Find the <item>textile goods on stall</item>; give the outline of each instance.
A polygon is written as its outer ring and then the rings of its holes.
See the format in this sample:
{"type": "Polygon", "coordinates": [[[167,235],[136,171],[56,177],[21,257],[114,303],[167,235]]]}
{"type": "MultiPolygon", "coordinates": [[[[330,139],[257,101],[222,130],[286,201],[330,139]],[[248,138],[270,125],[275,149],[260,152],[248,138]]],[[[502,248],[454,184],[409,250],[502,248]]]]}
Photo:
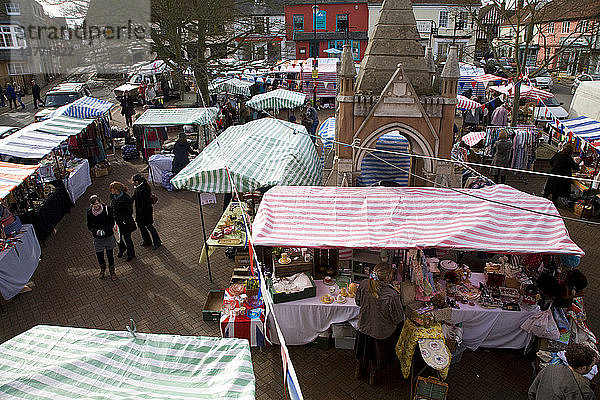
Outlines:
{"type": "Polygon", "coordinates": [[[571,240],[563,222],[551,201],[524,193],[504,184],[478,189],[450,189],[423,187],[398,188],[380,187],[274,187],[263,196],[252,230],[255,245],[294,247],[335,248],[386,248],[399,249],[422,248],[452,249],[496,252],[569,254],[584,255],[583,251],[571,240]],[[526,210],[542,213],[534,214],[526,210]]]}
{"type": "Polygon", "coordinates": [[[498,139],[500,131],[504,130],[508,131],[509,137],[513,143],[513,147],[511,157],[511,167],[517,169],[531,169],[535,161],[539,133],[535,127],[497,127],[491,126],[486,128],[486,134],[484,146],[484,156],[493,157],[495,152],[495,144],[498,139]]]}
{"type": "Polygon", "coordinates": [[[23,289],[34,273],[38,266],[41,254],[41,249],[33,225],[26,224],[22,226],[21,232],[15,235],[16,242],[0,252],[0,293],[5,300],[9,300],[15,296],[23,289]]]}
{"type": "Polygon", "coordinates": [[[322,170],[315,147],[303,126],[288,122],[271,118],[264,118],[241,125],[229,127],[213,141],[193,160],[170,181],[174,187],[199,192],[228,193],[232,190],[228,176],[230,175],[239,192],[249,192],[258,188],[279,185],[314,185],[321,184],[322,170]]]}
{"type": "Polygon", "coordinates": [[[0,345],[0,395],[14,399],[47,398],[171,398],[183,399],[188,398],[255,399],[255,381],[249,345],[245,340],[234,339],[125,332],[38,325],[0,345]]]}
{"type": "Polygon", "coordinates": [[[70,172],[68,177],[63,179],[63,182],[66,188],[70,198],[73,204],[81,197],[92,183],[90,172],[89,160],[83,159],[73,167],[73,168],[70,172]]]}
{"type": "Polygon", "coordinates": [[[165,172],[169,172],[172,170],[173,156],[171,155],[155,154],[150,157],[148,161],[149,169],[149,174],[148,181],[154,183],[161,184],[164,171],[165,172]]]}
{"type": "Polygon", "coordinates": [[[275,90],[253,96],[250,100],[246,102],[247,106],[259,111],[271,109],[277,112],[282,109],[293,109],[302,106],[304,103],[306,98],[306,94],[283,89],[277,89],[275,90]]]}
{"type": "Polygon", "coordinates": [[[218,114],[218,109],[214,107],[208,107],[206,108],[187,108],[165,109],[147,109],[134,123],[135,126],[139,125],[159,127],[169,126],[192,125],[208,125],[214,123],[218,114]]]}
{"type": "Polygon", "coordinates": [[[241,80],[237,78],[231,78],[226,80],[212,84],[209,87],[210,92],[215,93],[226,93],[232,95],[240,95],[248,97],[251,97],[250,88],[254,83],[241,80]]]}
{"type": "Polygon", "coordinates": [[[40,165],[23,165],[5,162],[0,162],[0,199],[2,199],[9,195],[11,191],[21,184],[26,179],[37,171],[40,165]]]}

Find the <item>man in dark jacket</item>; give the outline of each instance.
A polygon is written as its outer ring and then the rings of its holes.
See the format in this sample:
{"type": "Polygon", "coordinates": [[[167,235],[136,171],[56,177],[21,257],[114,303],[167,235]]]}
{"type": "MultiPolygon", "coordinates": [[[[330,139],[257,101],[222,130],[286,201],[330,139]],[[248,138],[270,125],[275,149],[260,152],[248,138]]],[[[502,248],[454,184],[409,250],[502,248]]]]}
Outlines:
{"type": "Polygon", "coordinates": [[[131,261],[135,256],[134,246],[131,237],[132,232],[137,229],[133,216],[133,205],[131,197],[126,192],[126,188],[121,182],[115,181],[110,184],[111,200],[111,207],[113,215],[121,236],[118,245],[119,251],[116,257],[121,258],[126,250],[127,254],[126,262],[131,261]]]}
{"type": "Polygon", "coordinates": [[[17,105],[16,101],[17,97],[14,87],[8,82],[6,86],[6,90],[5,91],[7,99],[9,104],[9,108],[12,109],[14,103],[14,109],[16,110],[17,109],[17,105]]]}
{"type": "Polygon", "coordinates": [[[191,147],[187,139],[186,134],[182,132],[179,136],[178,140],[174,143],[173,151],[174,157],[172,165],[172,171],[173,175],[176,175],[190,162],[188,154],[198,154],[191,147]]]}
{"type": "Polygon", "coordinates": [[[139,174],[135,174],[132,179],[134,186],[134,192],[132,199],[135,204],[136,216],[136,221],[143,239],[141,246],[152,246],[154,250],[158,249],[161,245],[161,241],[157,231],[153,225],[153,216],[152,195],[150,186],[145,178],[139,174]]]}
{"type": "Polygon", "coordinates": [[[124,115],[126,122],[127,127],[130,128],[133,126],[132,117],[133,116],[135,112],[133,99],[130,97],[128,93],[126,93],[122,101],[121,102],[121,108],[122,106],[121,114],[124,115]]]}
{"type": "Polygon", "coordinates": [[[40,87],[36,82],[37,81],[33,80],[31,81],[32,87],[32,93],[34,106],[34,110],[38,108],[38,101],[41,105],[45,106],[45,104],[42,100],[40,96],[41,92],[41,88],[40,87]]]}

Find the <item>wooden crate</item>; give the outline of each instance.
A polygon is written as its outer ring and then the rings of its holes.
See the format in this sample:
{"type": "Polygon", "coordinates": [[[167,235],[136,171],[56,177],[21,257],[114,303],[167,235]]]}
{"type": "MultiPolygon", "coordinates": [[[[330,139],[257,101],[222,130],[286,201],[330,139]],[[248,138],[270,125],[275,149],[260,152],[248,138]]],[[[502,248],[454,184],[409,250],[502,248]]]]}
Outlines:
{"type": "Polygon", "coordinates": [[[210,290],[207,297],[202,313],[204,321],[216,321],[220,320],[220,316],[222,308],[224,296],[224,290],[210,290]]]}
{"type": "Polygon", "coordinates": [[[309,273],[308,275],[310,280],[312,284],[312,287],[307,288],[300,292],[292,293],[289,294],[281,292],[282,293],[277,293],[274,291],[272,282],[270,278],[267,278],[267,285],[272,296],[273,300],[275,304],[293,301],[306,298],[316,297],[316,286],[312,277],[309,273]]]}
{"type": "Polygon", "coordinates": [[[289,264],[281,264],[276,261],[273,261],[273,266],[276,277],[285,277],[293,275],[300,272],[305,272],[310,274],[311,276],[314,275],[314,269],[312,261],[311,262],[299,261],[293,261],[289,264]]]}

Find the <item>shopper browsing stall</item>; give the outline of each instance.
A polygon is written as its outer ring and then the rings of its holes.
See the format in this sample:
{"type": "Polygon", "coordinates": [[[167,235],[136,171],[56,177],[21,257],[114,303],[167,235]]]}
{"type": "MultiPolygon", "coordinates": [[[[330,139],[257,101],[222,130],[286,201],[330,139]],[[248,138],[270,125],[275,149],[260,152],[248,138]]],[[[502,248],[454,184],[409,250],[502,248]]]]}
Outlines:
{"type": "Polygon", "coordinates": [[[174,156],[172,166],[172,172],[174,176],[183,169],[190,162],[189,158],[189,154],[197,155],[198,153],[192,149],[188,141],[185,133],[181,132],[178,139],[175,143],[173,148],[173,152],[174,156]]]}
{"type": "MultiPolygon", "coordinates": [[[[512,158],[511,153],[512,153],[513,143],[509,138],[506,130],[502,130],[499,134],[499,139],[494,145],[495,151],[492,163],[492,165],[502,167],[509,167],[512,158]]],[[[494,169],[494,182],[504,184],[506,179],[507,170],[503,169],[494,169]]]]}
{"type": "Polygon", "coordinates": [[[570,197],[571,179],[573,169],[574,170],[579,171],[580,167],[573,159],[573,148],[571,144],[567,144],[562,150],[554,155],[550,161],[552,168],[550,172],[552,174],[565,176],[567,178],[549,177],[544,188],[544,197],[546,198],[550,195],[552,195],[552,201],[556,206],[559,197],[570,197]]]}
{"type": "Polygon", "coordinates": [[[113,228],[115,223],[111,209],[102,203],[97,195],[92,195],[89,200],[90,206],[87,212],[87,226],[93,236],[94,247],[100,267],[100,279],[105,279],[106,263],[104,256],[105,251],[108,262],[108,267],[111,278],[114,282],[117,278],[115,272],[113,252],[116,243],[113,232],[113,228]]]}
{"type": "Polygon", "coordinates": [[[127,256],[126,261],[131,261],[135,256],[134,246],[131,237],[131,233],[137,229],[133,216],[133,206],[131,197],[126,193],[127,189],[120,181],[115,181],[110,184],[111,209],[120,233],[119,250],[117,257],[121,258],[127,251],[127,256]]]}
{"type": "Polygon", "coordinates": [[[374,268],[369,278],[363,280],[360,284],[356,294],[355,301],[360,308],[357,337],[355,347],[357,362],[355,376],[358,380],[368,368],[369,374],[369,383],[373,385],[379,372],[395,361],[395,346],[401,331],[402,324],[404,317],[400,295],[390,284],[393,278],[393,269],[388,263],[379,263],[374,268]]]}

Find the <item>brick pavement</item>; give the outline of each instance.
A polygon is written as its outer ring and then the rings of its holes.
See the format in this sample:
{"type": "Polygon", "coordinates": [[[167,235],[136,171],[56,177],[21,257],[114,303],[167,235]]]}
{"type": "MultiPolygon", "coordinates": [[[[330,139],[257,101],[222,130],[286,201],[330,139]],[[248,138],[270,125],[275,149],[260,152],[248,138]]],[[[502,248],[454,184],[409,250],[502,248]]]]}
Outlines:
{"type": "MultiPolygon", "coordinates": [[[[0,315],[0,343],[38,324],[54,324],[79,327],[123,330],[129,318],[134,318],[139,330],[145,332],[219,336],[218,322],[203,322],[201,312],[208,290],[226,287],[233,264],[219,250],[211,257],[214,282],[209,281],[205,266],[200,267],[197,263],[202,243],[201,229],[196,194],[185,191],[170,193],[158,187],[154,188],[159,197],[155,213],[155,224],[165,245],[157,251],[140,247],[141,238],[138,230],[134,235],[137,258],[129,264],[117,258],[116,270],[119,277],[118,282],[100,281],[90,235],[85,226],[86,198],[95,193],[106,199],[108,183],[116,178],[125,181],[146,167],[140,162],[122,162],[114,163],[114,171],[109,177],[95,178],[92,186],[58,225],[55,232],[43,243],[42,260],[33,278],[36,285],[32,292],[18,296],[4,305],[5,312],[0,315]]],[[[348,350],[321,350],[304,346],[294,346],[290,351],[306,399],[409,399],[409,386],[398,370],[386,371],[379,386],[374,387],[353,379],[353,352],[348,350]]],[[[529,360],[523,358],[517,351],[481,349],[475,352],[466,351],[460,363],[451,368],[447,381],[450,386],[449,399],[525,399],[532,372],[529,360]]],[[[581,268],[588,276],[590,281],[587,306],[591,329],[600,333],[600,310],[591,300],[600,293],[600,275],[595,269],[599,253],[596,238],[600,236],[599,227],[568,222],[571,237],[588,253],[582,260],[581,268]]],[[[264,350],[252,349],[258,399],[283,399],[281,362],[278,347],[271,347],[264,350]]],[[[541,179],[531,179],[527,184],[510,176],[509,183],[528,191],[540,191],[541,179]]],[[[204,207],[209,229],[215,224],[221,209],[221,204],[204,207]]]]}

